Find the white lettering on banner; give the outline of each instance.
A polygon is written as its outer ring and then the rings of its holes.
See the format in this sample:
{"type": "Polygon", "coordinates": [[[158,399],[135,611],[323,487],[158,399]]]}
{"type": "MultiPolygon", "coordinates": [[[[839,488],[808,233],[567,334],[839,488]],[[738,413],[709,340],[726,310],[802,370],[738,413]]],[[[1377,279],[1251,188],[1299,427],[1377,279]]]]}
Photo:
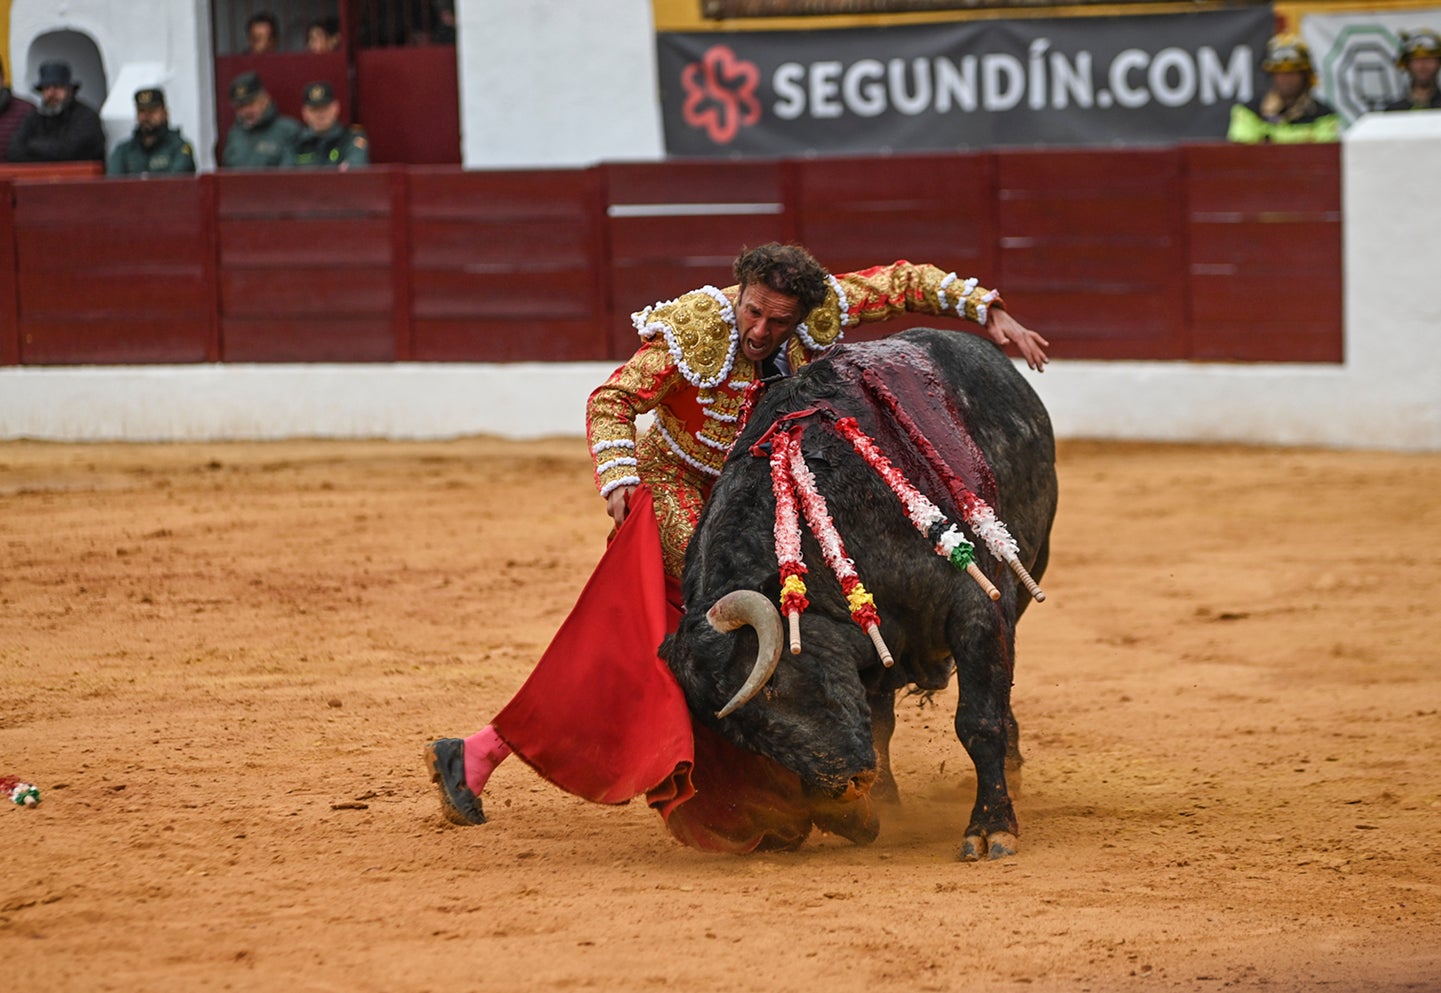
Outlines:
{"type": "Polygon", "coordinates": [[[1024,94],[1025,80],[1025,68],[1018,58],[1004,53],[988,53],[981,58],[981,66],[983,87],[982,108],[988,111],[1003,111],[1012,109],[1018,104],[1024,94]]]}
{"type": "Polygon", "coordinates": [[[950,58],[862,59],[848,65],[839,61],[790,62],[777,66],[771,80],[776,99],[771,111],[780,119],[832,119],[848,115],[871,118],[892,111],[906,115],[1010,111],[1025,103],[1030,110],[1105,107],[1140,108],[1153,101],[1165,107],[1250,101],[1253,95],[1252,48],[1238,44],[1225,59],[1213,48],[1205,45],[1193,52],[1172,46],[1152,54],[1137,48],[1120,51],[1102,71],[1105,87],[1097,91],[1093,53],[1083,50],[1070,55],[1053,49],[1048,38],[1031,40],[1025,60],[1004,51],[950,58]]]}
{"type": "Polygon", "coordinates": [[[877,116],[885,112],[887,105],[884,80],[885,68],[879,60],[867,59],[855,63],[845,74],[842,90],[845,103],[856,114],[866,117],[877,116]]]}
{"type": "MultiPolygon", "coordinates": [[[[1136,49],[1129,49],[1120,53],[1112,63],[1109,75],[1109,91],[1115,102],[1124,107],[1135,108],[1142,106],[1149,101],[1149,95],[1145,90],[1132,87],[1129,81],[1131,71],[1143,69],[1149,61],[1146,53],[1136,49]]],[[[1105,107],[1104,94],[1102,98],[1105,107]]]]}
{"type": "Polygon", "coordinates": [[[810,78],[810,92],[812,116],[825,118],[840,117],[844,109],[842,104],[834,100],[841,90],[835,79],[841,71],[843,65],[839,62],[830,61],[813,64],[810,78]]]}
{"type": "Polygon", "coordinates": [[[905,61],[897,58],[888,62],[890,90],[893,94],[896,107],[901,113],[912,116],[922,113],[928,109],[932,102],[931,85],[931,75],[927,69],[924,59],[919,58],[914,60],[914,70],[915,94],[906,94],[905,61]]]}
{"type": "Polygon", "coordinates": [[[1065,109],[1073,97],[1078,107],[1089,108],[1094,105],[1092,78],[1092,57],[1090,52],[1077,52],[1075,66],[1069,65],[1061,52],[1053,52],[1050,59],[1052,84],[1051,93],[1052,106],[1058,109],[1065,109]]]}
{"type": "Polygon", "coordinates": [[[1250,46],[1242,45],[1233,49],[1229,65],[1223,68],[1216,52],[1208,47],[1203,47],[1197,52],[1200,74],[1201,98],[1203,103],[1214,103],[1222,100],[1246,103],[1253,99],[1253,58],[1250,46]]]}
{"type": "Polygon", "coordinates": [[[945,58],[936,59],[934,65],[937,79],[936,92],[936,110],[941,113],[948,113],[953,105],[964,112],[974,112],[978,106],[977,89],[977,58],[969,55],[963,57],[958,64],[945,58]]]}
{"type": "Polygon", "coordinates": [[[802,85],[806,72],[806,67],[798,63],[791,62],[778,66],[772,78],[772,85],[778,98],[772,109],[773,113],[779,118],[786,120],[793,120],[802,116],[805,112],[806,103],[804,89],[802,85]]]}

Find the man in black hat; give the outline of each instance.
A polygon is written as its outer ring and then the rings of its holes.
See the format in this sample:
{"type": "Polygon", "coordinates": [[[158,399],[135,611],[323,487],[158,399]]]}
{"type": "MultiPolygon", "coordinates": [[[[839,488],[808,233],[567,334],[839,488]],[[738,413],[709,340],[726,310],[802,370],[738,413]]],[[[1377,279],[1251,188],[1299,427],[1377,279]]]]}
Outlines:
{"type": "Polygon", "coordinates": [[[31,101],[13,93],[5,81],[3,61],[0,61],[0,151],[7,149],[11,138],[24,118],[36,109],[31,101]]]}
{"type": "Polygon", "coordinates": [[[16,130],[9,143],[7,157],[12,162],[104,161],[106,142],[99,115],[93,109],[75,99],[80,83],[73,80],[70,64],[59,60],[43,62],[33,89],[40,94],[41,102],[34,113],[27,116],[16,130]]]}
{"type": "Polygon", "coordinates": [[[137,123],[131,138],[123,142],[112,152],[107,165],[108,175],[135,175],[151,173],[193,173],[196,169],[192,147],[181,135],[178,129],[170,129],[163,90],[155,86],[138,90],[134,95],[137,123]]]}
{"type": "Polygon", "coordinates": [[[330,84],[325,82],[313,82],[304,89],[301,115],[306,127],[289,147],[282,164],[287,166],[333,168],[342,170],[369,165],[368,141],[364,129],[357,125],[346,126],[340,122],[339,103],[330,84]]]}
{"type": "Polygon", "coordinates": [[[221,165],[232,168],[262,168],[280,166],[286,151],[302,130],[301,124],[293,118],[280,114],[256,72],[244,72],[231,81],[229,92],[236,119],[227,136],[221,165]]]}

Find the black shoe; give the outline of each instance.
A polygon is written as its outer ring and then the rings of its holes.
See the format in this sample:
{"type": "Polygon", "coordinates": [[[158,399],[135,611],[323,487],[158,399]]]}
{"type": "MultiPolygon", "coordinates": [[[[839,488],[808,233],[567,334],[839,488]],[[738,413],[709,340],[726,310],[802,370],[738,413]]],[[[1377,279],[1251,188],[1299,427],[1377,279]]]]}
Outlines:
{"type": "Polygon", "coordinates": [[[436,740],[425,747],[426,764],[432,780],[440,789],[442,814],[448,821],[460,825],[478,825],[486,823],[479,799],[466,784],[464,762],[464,741],[455,737],[436,740]]]}

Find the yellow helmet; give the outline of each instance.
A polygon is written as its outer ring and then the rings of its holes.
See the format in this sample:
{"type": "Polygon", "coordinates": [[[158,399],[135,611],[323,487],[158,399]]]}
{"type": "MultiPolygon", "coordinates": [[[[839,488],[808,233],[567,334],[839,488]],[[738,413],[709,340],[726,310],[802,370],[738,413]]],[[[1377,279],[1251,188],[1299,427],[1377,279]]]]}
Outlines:
{"type": "Polygon", "coordinates": [[[1441,58],[1441,36],[1429,29],[1420,29],[1413,31],[1400,33],[1400,39],[1396,65],[1405,70],[1412,58],[1423,57],[1441,58]]]}
{"type": "Polygon", "coordinates": [[[1283,33],[1274,36],[1268,41],[1262,67],[1267,73],[1294,72],[1312,73],[1313,69],[1308,47],[1297,34],[1283,33]]]}

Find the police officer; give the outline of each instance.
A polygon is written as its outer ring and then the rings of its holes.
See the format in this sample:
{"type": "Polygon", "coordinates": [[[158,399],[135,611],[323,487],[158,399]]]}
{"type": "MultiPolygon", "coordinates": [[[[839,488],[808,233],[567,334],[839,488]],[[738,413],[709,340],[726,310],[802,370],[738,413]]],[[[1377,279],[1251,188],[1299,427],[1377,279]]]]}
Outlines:
{"type": "Polygon", "coordinates": [[[234,168],[262,168],[280,166],[287,150],[303,128],[294,118],[279,114],[270,95],[255,72],[244,72],[231,81],[229,92],[236,119],[227,136],[222,162],[223,166],[234,168]]]}
{"type": "Polygon", "coordinates": [[[302,118],[306,126],[288,148],[283,163],[288,166],[334,168],[344,171],[369,164],[368,141],[364,130],[358,125],[343,126],[339,119],[339,103],[330,84],[323,82],[313,82],[306,87],[303,94],[302,118]]]}
{"type": "Polygon", "coordinates": [[[1406,72],[1410,81],[1410,88],[1405,96],[1386,105],[1385,111],[1395,111],[1441,109],[1441,92],[1437,83],[1438,70],[1441,66],[1441,36],[1428,28],[1401,34],[1397,60],[1397,66],[1406,72]]]}
{"type": "Polygon", "coordinates": [[[1242,143],[1293,143],[1338,141],[1340,133],[1340,118],[1336,110],[1312,94],[1315,76],[1308,48],[1295,34],[1278,34],[1268,41],[1262,68],[1271,76],[1272,86],[1267,92],[1245,105],[1233,105],[1227,138],[1242,143]]]}
{"type": "Polygon", "coordinates": [[[159,87],[139,89],[134,95],[137,123],[131,137],[116,147],[109,159],[106,170],[109,175],[133,175],[151,173],[194,173],[196,168],[192,147],[181,135],[178,129],[170,129],[164,93],[159,87]]]}

